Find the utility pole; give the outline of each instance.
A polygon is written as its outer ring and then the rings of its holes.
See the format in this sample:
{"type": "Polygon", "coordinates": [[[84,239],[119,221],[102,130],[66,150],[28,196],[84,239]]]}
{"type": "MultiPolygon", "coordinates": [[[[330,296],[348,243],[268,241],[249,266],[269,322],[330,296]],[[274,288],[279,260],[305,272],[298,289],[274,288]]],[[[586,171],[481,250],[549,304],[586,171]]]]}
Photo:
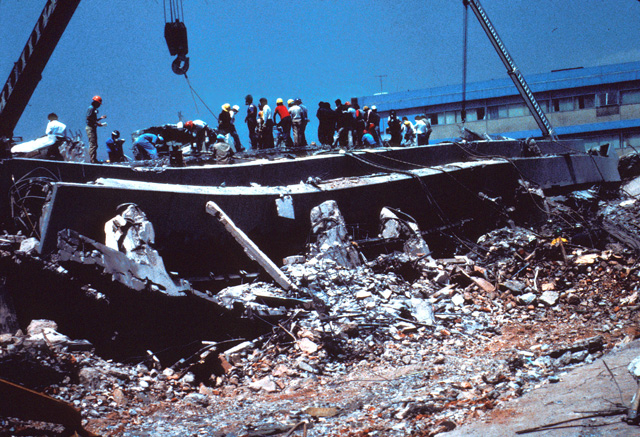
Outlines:
{"type": "Polygon", "coordinates": [[[380,87],[381,87],[380,91],[382,94],[383,90],[383,81],[382,79],[387,77],[387,75],[375,75],[375,77],[379,78],[380,82],[380,87]]]}

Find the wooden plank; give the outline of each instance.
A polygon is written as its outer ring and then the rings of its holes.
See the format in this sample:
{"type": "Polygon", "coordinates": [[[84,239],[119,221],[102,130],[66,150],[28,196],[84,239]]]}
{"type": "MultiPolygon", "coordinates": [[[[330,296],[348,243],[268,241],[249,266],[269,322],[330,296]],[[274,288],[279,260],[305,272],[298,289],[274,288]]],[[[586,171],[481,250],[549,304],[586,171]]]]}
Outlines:
{"type": "Polygon", "coordinates": [[[253,260],[254,260],[275,280],[277,284],[285,290],[297,290],[297,288],[283,273],[258,247],[242,230],[237,227],[226,213],[213,201],[209,201],[206,205],[206,212],[217,218],[225,228],[236,240],[244,249],[245,253],[253,260]]]}

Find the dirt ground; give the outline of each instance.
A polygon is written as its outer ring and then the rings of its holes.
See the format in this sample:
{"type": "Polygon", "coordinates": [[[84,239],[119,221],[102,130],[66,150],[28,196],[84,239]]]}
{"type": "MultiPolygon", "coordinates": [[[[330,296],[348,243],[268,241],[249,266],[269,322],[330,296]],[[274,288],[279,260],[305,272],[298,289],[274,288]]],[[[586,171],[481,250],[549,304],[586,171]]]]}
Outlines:
{"type": "MultiPolygon", "coordinates": [[[[640,354],[640,341],[636,340],[621,349],[608,354],[592,363],[575,368],[560,377],[560,382],[553,384],[547,384],[502,407],[496,409],[480,420],[471,422],[447,434],[452,437],[475,436],[510,436],[520,431],[554,423],[575,419],[589,414],[583,412],[604,411],[621,402],[628,404],[638,386],[627,370],[628,363],[640,354]],[[604,366],[605,361],[613,374],[621,392],[604,366]]],[[[594,418],[572,421],[547,430],[533,432],[529,435],[562,437],[567,436],[602,436],[617,437],[640,436],[640,427],[629,425],[621,421],[621,416],[594,418]]]]}

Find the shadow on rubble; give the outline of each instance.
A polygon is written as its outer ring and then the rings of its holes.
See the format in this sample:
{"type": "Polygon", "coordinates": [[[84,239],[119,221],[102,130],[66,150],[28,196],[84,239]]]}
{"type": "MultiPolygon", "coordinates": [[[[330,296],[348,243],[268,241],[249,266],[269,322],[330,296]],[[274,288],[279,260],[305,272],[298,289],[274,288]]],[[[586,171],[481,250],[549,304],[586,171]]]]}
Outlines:
{"type": "Polygon", "coordinates": [[[73,338],[87,339],[93,344],[98,355],[126,362],[139,362],[149,357],[147,349],[160,359],[163,366],[171,365],[179,359],[192,354],[201,348],[201,341],[223,341],[240,338],[254,338],[271,329],[271,325],[263,318],[241,318],[232,310],[228,310],[210,302],[190,296],[174,297],[152,292],[138,292],[111,280],[110,276],[99,276],[87,272],[91,277],[91,286],[87,286],[81,273],[72,278],[57,271],[59,267],[43,268],[42,261],[26,256],[17,263],[9,257],[1,257],[0,262],[0,275],[5,278],[5,291],[12,298],[20,328],[24,331],[32,319],[51,319],[56,321],[61,331],[73,338]],[[108,297],[97,291],[108,291],[108,297]]]}

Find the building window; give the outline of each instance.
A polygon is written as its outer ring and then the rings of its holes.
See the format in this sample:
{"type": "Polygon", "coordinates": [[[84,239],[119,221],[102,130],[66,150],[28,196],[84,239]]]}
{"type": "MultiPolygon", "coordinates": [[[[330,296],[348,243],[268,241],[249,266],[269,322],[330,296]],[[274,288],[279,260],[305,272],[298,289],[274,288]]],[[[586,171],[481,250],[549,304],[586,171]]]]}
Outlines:
{"type": "Polygon", "coordinates": [[[625,91],[622,91],[620,101],[621,99],[621,104],[639,104],[640,102],[640,90],[629,90],[625,91]]]}
{"type": "Polygon", "coordinates": [[[574,109],[573,102],[573,98],[558,98],[556,99],[552,99],[552,106],[551,108],[552,112],[556,112],[571,111],[574,109]]]}
{"type": "Polygon", "coordinates": [[[524,103],[517,103],[519,104],[514,104],[508,105],[508,117],[517,117],[524,116],[526,113],[526,109],[527,109],[524,103]]]}
{"type": "Polygon", "coordinates": [[[548,113],[549,111],[549,104],[548,100],[540,100],[542,101],[537,101],[540,108],[544,113],[548,113]]]}
{"type": "Polygon", "coordinates": [[[499,117],[499,113],[498,106],[489,106],[487,109],[488,115],[488,119],[492,120],[493,119],[498,119],[499,117]]]}
{"type": "Polygon", "coordinates": [[[456,122],[456,115],[455,111],[447,111],[445,114],[445,124],[455,124],[456,122]]]}
{"type": "Polygon", "coordinates": [[[585,109],[594,108],[595,106],[595,97],[594,93],[589,95],[585,95],[576,97],[575,100],[575,108],[578,109],[585,109]]]}
{"type": "Polygon", "coordinates": [[[624,148],[628,147],[632,147],[636,149],[636,150],[640,149],[640,134],[636,133],[631,133],[629,134],[624,134],[623,137],[623,142],[622,147],[624,148]]]}
{"type": "Polygon", "coordinates": [[[597,106],[600,107],[616,105],[618,104],[618,96],[617,92],[607,92],[605,93],[601,93],[597,94],[597,106]]]}
{"type": "Polygon", "coordinates": [[[440,125],[444,125],[445,123],[445,113],[438,113],[437,116],[437,124],[440,125]]]}
{"type": "Polygon", "coordinates": [[[439,121],[439,114],[433,114],[428,116],[429,120],[431,125],[436,125],[440,124],[439,121]]]}
{"type": "Polygon", "coordinates": [[[466,109],[466,121],[471,122],[473,121],[484,120],[485,116],[485,109],[483,108],[474,108],[470,109],[466,109]]]}

